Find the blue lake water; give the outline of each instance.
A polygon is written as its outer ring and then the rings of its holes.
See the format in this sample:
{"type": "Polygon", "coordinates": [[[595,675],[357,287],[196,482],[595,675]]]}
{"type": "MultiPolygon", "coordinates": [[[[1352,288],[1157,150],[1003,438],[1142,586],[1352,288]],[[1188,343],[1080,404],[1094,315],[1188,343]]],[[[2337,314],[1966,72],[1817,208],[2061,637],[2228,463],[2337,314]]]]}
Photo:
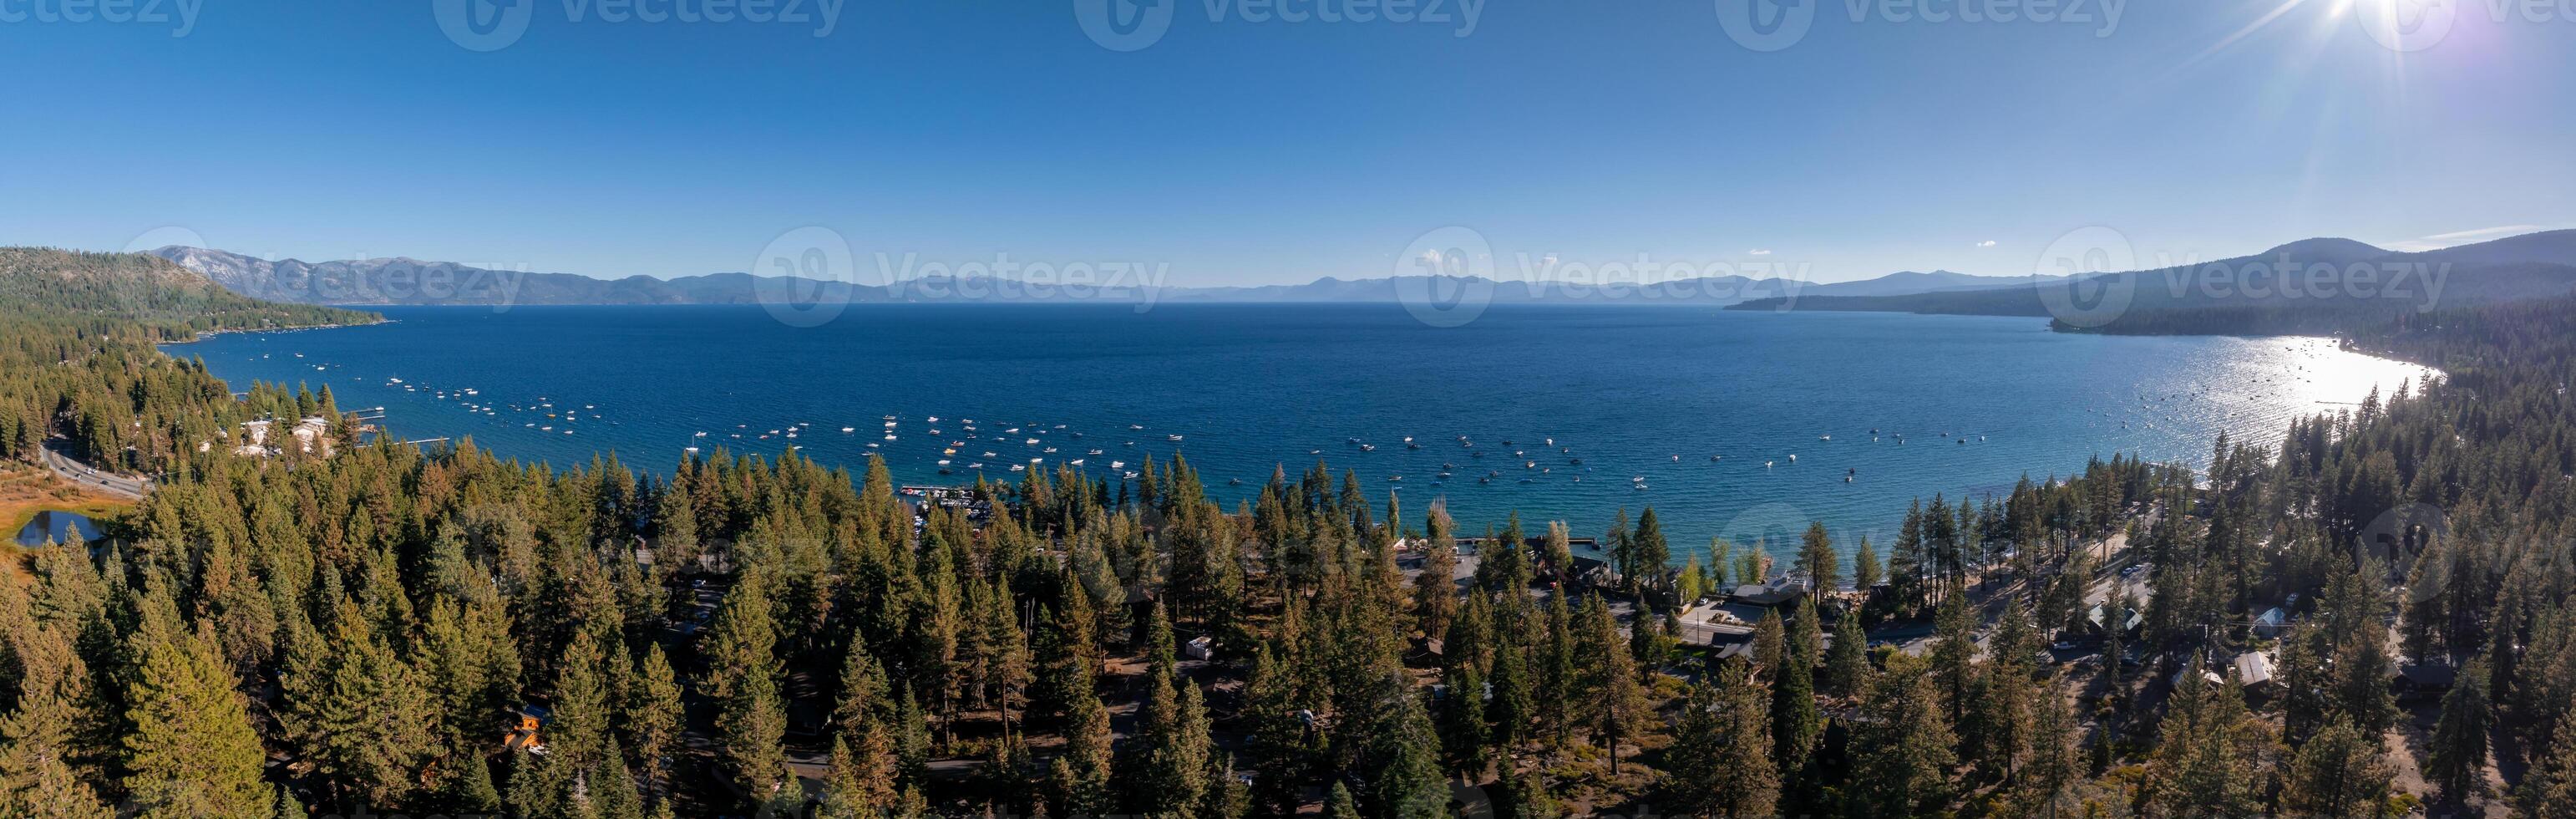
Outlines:
{"type": "Polygon", "coordinates": [[[38,547],[69,542],[76,537],[85,542],[98,540],[100,533],[94,522],[86,516],[69,511],[48,510],[38,512],[16,535],[15,540],[18,545],[26,547],[38,547]]]}
{"type": "Polygon", "coordinates": [[[2289,417],[2331,410],[2425,373],[2421,368],[2343,352],[2321,338],[2105,337],[2051,333],[2039,319],[1849,313],[1758,313],[1675,307],[1496,307],[1463,328],[1429,328],[1393,305],[1187,305],[1138,310],[1118,305],[856,305],[821,327],[791,327],[757,306],[383,308],[390,324],[303,332],[223,335],[167,349],[201,359],[238,389],[253,380],[331,386],[343,410],[379,406],[398,437],[465,436],[503,456],[570,464],[613,449],[631,465],[666,472],[690,445],[775,456],[792,444],[808,457],[855,467],[882,453],[900,483],[968,483],[975,461],[995,480],[1017,480],[1009,465],[1083,459],[1090,474],[1118,478],[1110,463],[1183,452],[1227,505],[1252,496],[1277,464],[1297,474],[1319,457],[1354,470],[1375,499],[1399,490],[1412,526],[1435,497],[1472,533],[1516,510],[1528,521],[1567,520],[1577,535],[1599,535],[1619,508],[1656,507],[1678,551],[1715,537],[1793,539],[1810,518],[1825,520],[1846,547],[1862,532],[1884,542],[1914,495],[2006,490],[2020,475],[2067,474],[2114,452],[2202,464],[2221,430],[2274,443],[2289,417]]]}

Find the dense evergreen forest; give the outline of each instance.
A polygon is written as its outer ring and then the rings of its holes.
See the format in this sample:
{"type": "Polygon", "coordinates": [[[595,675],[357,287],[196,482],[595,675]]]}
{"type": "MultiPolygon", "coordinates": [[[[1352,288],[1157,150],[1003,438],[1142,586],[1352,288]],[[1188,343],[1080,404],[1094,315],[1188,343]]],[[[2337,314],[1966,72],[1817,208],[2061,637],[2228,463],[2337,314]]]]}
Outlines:
{"type": "Polygon", "coordinates": [[[1818,525],[1799,544],[1669,544],[1652,508],[1602,537],[1604,571],[1563,526],[1515,519],[1464,523],[1371,497],[1324,466],[1275,476],[1256,504],[1220,509],[1186,462],[1152,463],[1120,485],[1036,472],[951,507],[899,495],[880,463],[856,475],[796,458],[691,457],[658,478],[605,457],[570,469],[507,462],[473,446],[371,445],[344,419],[334,456],[235,457],[220,441],[244,419],[337,413],[327,395],[264,385],[243,396],[150,346],[191,332],[367,321],[365,314],[251,302],[149,257],[0,250],[0,457],[32,463],[40,445],[157,477],[160,485],[98,543],[25,550],[26,571],[0,576],[0,817],[277,817],[379,814],[553,817],[1051,815],[1434,817],[1450,815],[2225,816],[2576,815],[2575,399],[2576,299],[2505,303],[2344,330],[2355,346],[2439,366],[2446,376],[2292,425],[2278,446],[2219,440],[2206,470],[2116,458],[1989,497],[1931,493],[1890,543],[1838,544],[1818,525]],[[1816,581],[1766,601],[1741,646],[1696,645],[1684,607],[1786,573],[1816,581]],[[2244,656],[2269,657],[2268,682],[2250,679],[2244,656]]]}

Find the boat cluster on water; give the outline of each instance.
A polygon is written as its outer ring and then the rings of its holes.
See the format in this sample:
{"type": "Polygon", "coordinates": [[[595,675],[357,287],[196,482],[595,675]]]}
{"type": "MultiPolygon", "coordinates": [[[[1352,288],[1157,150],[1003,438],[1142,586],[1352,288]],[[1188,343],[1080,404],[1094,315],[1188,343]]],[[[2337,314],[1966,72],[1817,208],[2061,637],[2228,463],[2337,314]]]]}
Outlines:
{"type": "MultiPolygon", "coordinates": [[[[1119,434],[1093,437],[1064,423],[998,423],[935,415],[912,416],[880,415],[874,428],[855,423],[822,425],[804,419],[767,428],[739,422],[731,430],[696,430],[683,450],[693,456],[720,442],[755,447],[766,441],[793,450],[820,436],[845,441],[861,440],[869,454],[893,455],[899,441],[929,439],[932,465],[940,475],[1022,473],[1057,465],[1131,480],[1141,477],[1128,463],[1134,452],[1157,438],[1175,446],[1187,441],[1182,433],[1152,433],[1145,424],[1131,423],[1119,434]]],[[[1537,484],[1561,475],[1576,484],[1599,471],[1569,444],[1547,435],[1535,446],[1504,438],[1495,447],[1463,433],[1445,441],[1410,435],[1384,445],[1410,453],[1444,448],[1465,458],[1444,460],[1425,483],[1433,488],[1468,479],[1479,486],[1500,483],[1537,484]]],[[[457,404],[468,413],[492,417],[525,416],[522,426],[537,432],[573,435],[581,422],[615,425],[595,404],[574,405],[543,396],[527,402],[491,401],[477,387],[441,388],[389,376],[382,386],[457,404]]],[[[1343,441],[1345,452],[1360,456],[1382,450],[1380,442],[1350,436],[1343,441]]],[[[1764,471],[1798,465],[1799,454],[1784,452],[1759,461],[1764,471]]],[[[1906,445],[1908,436],[1872,428],[1867,433],[1869,442],[1906,445]]],[[[1629,475],[1627,486],[1640,493],[1652,489],[1648,474],[1629,475]]],[[[1942,431],[1937,436],[1963,445],[1986,437],[1942,431]]],[[[1727,455],[1709,452],[1704,464],[1724,464],[1727,455]]],[[[1858,469],[1850,466],[1841,477],[1846,483],[1858,480],[1858,469]]],[[[1684,463],[1685,453],[1667,453],[1666,463],[1684,463]]],[[[1389,474],[1384,481],[1404,485],[1406,474],[1389,474]]],[[[1816,436],[1819,445],[1836,441],[1832,432],[1816,436]]],[[[1309,456],[1323,457],[1324,448],[1310,448],[1309,456]]],[[[1227,485],[1244,486],[1244,478],[1231,478],[1227,485]]]]}
{"type": "MultiPolygon", "coordinates": [[[[1144,424],[1129,424],[1114,444],[1095,445],[1086,433],[1063,423],[989,423],[970,418],[924,415],[911,420],[892,414],[880,416],[875,428],[863,430],[859,424],[824,426],[802,420],[767,429],[743,423],[730,430],[697,430],[684,451],[695,456],[710,442],[780,442],[792,450],[811,437],[836,433],[841,439],[869,436],[863,448],[884,455],[909,434],[929,438],[936,446],[934,465],[939,475],[985,474],[991,471],[1026,472],[1056,463],[1087,472],[1099,469],[1124,480],[1139,478],[1124,455],[1154,439],[1144,424]],[[1122,454],[1109,460],[1112,445],[1122,454]]],[[[1466,434],[1443,443],[1409,435],[1390,445],[1412,453],[1439,446],[1465,454],[1467,467],[1455,460],[1444,461],[1426,483],[1434,488],[1465,479],[1481,485],[1509,482],[1536,484],[1562,473],[1573,483],[1581,483],[1599,470],[1569,444],[1549,435],[1533,447],[1508,438],[1491,447],[1466,434]]],[[[543,415],[544,420],[524,424],[541,432],[573,432],[572,425],[581,420],[601,421],[596,405],[561,406],[542,396],[532,404],[481,403],[478,389],[434,389],[392,378],[385,385],[458,402],[470,412],[493,416],[503,411],[543,415]]],[[[1380,451],[1380,444],[1358,437],[1347,437],[1343,450],[1360,455],[1380,451]]],[[[1797,453],[1783,453],[1760,461],[1761,469],[1774,470],[1800,463],[1797,453]]],[[[1868,429],[1869,442],[1905,445],[1907,436],[1868,429]]],[[[1634,492],[1652,489],[1648,476],[1634,473],[1626,482],[1634,492]]],[[[1965,446],[1973,436],[1943,430],[1937,436],[1965,446]]],[[[1161,434],[1162,442],[1181,445],[1187,438],[1182,433],[1161,434]]],[[[1841,478],[1846,482],[1857,481],[1857,467],[1850,467],[1841,478]]],[[[1726,455],[1711,453],[1704,463],[1724,464],[1726,455]]],[[[1402,485],[1408,476],[1392,473],[1384,481],[1402,485]]],[[[1819,445],[1835,441],[1833,433],[1817,435],[1819,445]]],[[[1683,453],[1669,453],[1667,463],[1683,463],[1683,453]]],[[[1228,486],[1244,486],[1244,478],[1231,478],[1228,486]]],[[[1307,454],[1322,457],[1326,450],[1312,447],[1307,454]]]]}
{"type": "Polygon", "coordinates": [[[425,395],[435,400],[455,402],[470,414],[498,417],[505,412],[530,419],[523,422],[522,427],[546,433],[575,434],[577,423],[584,420],[616,426],[620,422],[604,419],[595,404],[585,404],[575,407],[567,403],[561,406],[547,396],[539,396],[533,401],[525,403],[489,402],[482,397],[480,388],[440,388],[418,383],[408,383],[399,377],[388,377],[384,387],[425,395]]]}

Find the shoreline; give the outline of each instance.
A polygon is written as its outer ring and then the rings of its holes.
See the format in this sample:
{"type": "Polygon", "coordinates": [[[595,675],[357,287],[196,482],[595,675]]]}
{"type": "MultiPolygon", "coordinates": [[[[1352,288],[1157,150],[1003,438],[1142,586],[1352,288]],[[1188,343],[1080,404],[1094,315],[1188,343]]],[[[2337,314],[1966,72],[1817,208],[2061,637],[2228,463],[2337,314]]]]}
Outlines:
{"type": "MultiPolygon", "coordinates": [[[[1579,530],[1595,528],[1592,524],[1610,517],[1611,509],[1625,505],[1633,512],[1640,501],[1652,500],[1669,521],[1693,521],[1679,528],[1692,531],[1708,530],[1698,535],[1684,534],[1676,543],[1704,544],[1706,534],[1734,534],[1740,522],[1752,519],[1759,526],[1765,508],[1783,501],[1819,514],[1836,530],[1838,542],[1851,543],[1865,533],[1876,543],[1893,533],[1893,524],[1903,511],[1906,497],[1928,497],[1937,492],[1958,495],[1963,489],[1974,495],[1990,492],[2000,496],[2022,474],[2036,480],[2043,474],[2079,474],[2088,460],[2121,457],[2202,468],[2212,441],[2222,432],[2236,439],[2276,447],[2287,432],[2289,420],[2348,410],[2333,404],[2360,401],[2374,385],[2385,395],[2400,379],[2421,380],[2420,372],[2439,372],[2386,355],[2370,355],[2346,345],[2345,339],[2321,335],[2277,336],[2260,339],[2192,334],[2174,342],[2181,347],[2210,349],[2216,354],[2205,365],[2221,369],[2174,369],[2172,375],[2200,383],[2214,380],[2202,374],[2223,371],[2228,361],[2269,363],[2275,365],[2244,372],[2247,382],[2260,378],[2277,379],[2272,386],[2227,393],[2244,401],[2243,407],[2255,411],[2230,418],[2220,412],[2170,405],[2143,406],[2122,396],[2154,389],[2148,385],[2177,381],[2152,377],[2144,371],[2088,388],[2080,400],[2065,407],[2101,406],[2134,422],[2143,417],[2155,425],[2134,434],[2120,429],[2117,421],[2106,421],[2107,426],[2086,433],[2081,408],[2072,409],[2036,426],[2073,430],[2074,436],[2055,441],[2030,438],[2028,431],[2012,433],[2023,440],[2015,452],[1995,454],[1993,469],[1979,468],[1975,481],[1926,469],[1911,455],[1880,456],[1852,453],[1862,471],[1892,478],[1876,481],[1880,486],[1853,496],[1839,489],[1842,483],[1820,483],[1818,487],[1804,487],[1804,478],[1760,478],[1759,460],[1750,461],[1757,470],[1741,475],[1725,472],[1702,479],[1697,473],[1665,473],[1665,480],[1677,481],[1675,487],[1706,487],[1682,494],[1630,495],[1623,484],[1608,479],[1611,472],[1627,474],[1594,452],[1594,464],[1608,470],[1600,481],[1587,480],[1571,487],[1544,479],[1538,487],[1481,489],[1462,478],[1445,488],[1423,486],[1429,463],[1413,459],[1386,464],[1407,477],[1406,483],[1389,485],[1402,488],[1407,507],[1417,506],[1432,493],[1449,496],[1454,504],[1465,503],[1465,513],[1479,520],[1489,517],[1499,521],[1505,511],[1518,511],[1534,519],[1565,519],[1579,530]],[[2350,381],[2351,390],[2282,390],[2278,387],[2312,377],[2332,384],[2350,381]],[[2311,354],[2333,357],[2346,352],[2363,355],[2345,361],[2345,367],[2326,365],[2322,370],[2301,368],[2316,364],[2311,354]],[[2168,425],[2163,414],[2181,408],[2198,419],[2168,425]],[[2378,363],[2406,364],[2406,374],[2381,374],[2377,367],[2378,363]],[[2205,424],[2209,434],[2184,437],[2172,433],[2205,424]],[[2262,347],[2267,343],[2288,346],[2302,352],[2286,353],[2282,346],[2262,347]],[[1882,503],[1871,500],[1880,494],[1893,499],[1882,503]],[[1794,484],[1772,484],[1773,480],[1792,480],[1794,484]],[[1686,518],[1676,514],[1676,509],[1685,510],[1686,518]],[[1609,492],[1604,486],[1623,491],[1609,492]],[[2372,366],[2358,364],[2366,359],[2372,366]]],[[[491,449],[498,445],[497,456],[523,463],[577,464],[594,456],[616,453],[642,472],[666,475],[672,462],[661,458],[662,448],[654,445],[659,439],[643,432],[619,441],[620,434],[584,425],[581,438],[527,438],[516,434],[519,423],[502,424],[512,429],[486,429],[478,419],[450,418],[434,413],[413,412],[428,405],[407,407],[390,395],[383,400],[354,398],[363,393],[351,392],[342,398],[360,403],[396,404],[397,416],[424,423],[415,429],[398,422],[389,426],[404,426],[402,437],[445,436],[460,440],[472,436],[481,448],[491,449]],[[594,431],[610,433],[610,438],[592,437],[594,431]],[[636,461],[638,453],[648,456],[636,461]]],[[[1303,459],[1299,455],[1311,446],[1332,449],[1344,432],[1333,431],[1324,437],[1308,436],[1277,441],[1266,451],[1258,451],[1258,441],[1228,445],[1211,460],[1202,457],[1194,446],[1191,460],[1209,475],[1208,487],[1214,497],[1229,498],[1260,484],[1257,475],[1267,475],[1273,463],[1299,464],[1303,459]],[[1236,476],[1245,482],[1229,490],[1228,475],[1236,476]],[[1247,465],[1260,460],[1258,468],[1247,465]]],[[[951,475],[932,477],[927,455],[888,445],[890,451],[858,450],[834,436],[807,439],[813,448],[799,446],[798,455],[856,471],[864,468],[869,454],[884,457],[904,484],[968,483],[975,474],[965,469],[951,475]]],[[[727,454],[775,459],[784,453],[765,448],[763,443],[725,441],[727,454]]],[[[1369,461],[1349,461],[1337,454],[1334,458],[1336,472],[1355,466],[1372,488],[1382,476],[1369,461]]],[[[1732,439],[1713,441],[1717,451],[1725,452],[1727,467],[1741,464],[1738,451],[1760,443],[1747,444],[1732,439]]],[[[533,381],[545,374],[537,371],[528,385],[504,385],[502,390],[483,382],[486,403],[502,402],[498,397],[523,386],[534,390],[533,381]]],[[[940,401],[990,404],[990,398],[970,391],[960,394],[943,393],[940,401]]],[[[907,407],[899,401],[878,409],[866,410],[867,414],[892,410],[911,416],[928,407],[907,407]]],[[[1986,334],[2018,335],[2036,327],[2018,324],[1987,329],[1986,334]]],[[[1448,417],[1442,422],[1454,427],[1461,420],[1470,424],[1449,431],[1473,429],[1479,418],[1493,414],[1448,417]]],[[[797,414],[837,411],[788,408],[784,419],[814,418],[821,421],[826,415],[797,414]]],[[[1650,470],[1666,461],[1663,449],[1641,455],[1651,460],[1635,464],[1650,470]]],[[[1930,433],[1938,422],[1902,421],[1904,427],[1923,426],[1921,443],[1932,443],[1930,433]]],[[[446,326],[426,313],[410,317],[413,324],[446,326]]],[[[541,316],[522,316],[516,324],[545,325],[551,320],[541,316]]],[[[1194,441],[1202,437],[1200,432],[1187,429],[1190,419],[1178,419],[1182,425],[1165,431],[1189,432],[1194,441]]],[[[721,398],[709,394],[704,402],[679,401],[684,405],[716,407],[721,398]]],[[[1019,476],[987,470],[987,478],[1006,481],[1019,476]]],[[[409,374],[409,367],[394,357],[377,363],[393,365],[409,374]]],[[[728,414],[721,407],[708,410],[708,419],[728,414]]],[[[2094,342],[2067,344],[2070,349],[2093,348],[2094,342]]],[[[295,329],[327,329],[354,325],[322,325],[295,329]]],[[[1305,432],[1318,434],[1324,427],[1308,424],[1305,432]]],[[[286,328],[274,330],[238,330],[229,332],[283,332],[286,328]]],[[[745,418],[727,417],[723,421],[724,427],[745,418]]],[[[1500,433],[1477,434],[1479,442],[1500,433]]],[[[2137,351],[2152,354],[2154,347],[2137,347],[2137,351]]],[[[1086,422],[1096,426],[1108,419],[1090,419],[1086,422]]],[[[1691,457],[1691,463],[1700,463],[1703,453],[1691,457]]],[[[1975,321],[1995,317],[1957,317],[1975,321]]],[[[837,421],[821,425],[826,428],[841,426],[837,421]]],[[[250,364],[242,366],[269,368],[270,364],[250,364]]],[[[248,351],[241,341],[229,345],[248,351]]],[[[711,454],[718,446],[706,445],[706,454],[711,454]]],[[[1752,542],[1749,537],[1737,537],[1743,544],[1752,542]]],[[[240,377],[227,380],[227,384],[240,383],[240,377]]],[[[551,395],[562,396],[550,390],[536,390],[551,395]]],[[[2043,341],[2041,349],[2057,345],[2043,341]]],[[[1814,437],[1811,431],[1796,440],[1814,437]]],[[[244,377],[255,374],[256,370],[239,374],[244,377]]],[[[1137,418],[1154,424],[1150,416],[1137,418]]],[[[1559,466],[1559,480],[1567,473],[1559,466]]],[[[1507,479],[1497,478],[1496,483],[1510,483],[1507,479]]],[[[1987,459],[1975,458],[1972,463],[1982,463],[1987,459]]],[[[622,418],[632,425],[633,416],[622,418]]],[[[1622,443],[1621,450],[1635,448],[1622,443]]],[[[984,412],[968,413],[981,418],[984,412]]],[[[2147,339],[2131,336],[2138,343],[2147,339]]],[[[1648,449],[1664,444],[1646,444],[1648,449]]],[[[1831,471],[1842,472],[1840,465],[1831,471]]]]}

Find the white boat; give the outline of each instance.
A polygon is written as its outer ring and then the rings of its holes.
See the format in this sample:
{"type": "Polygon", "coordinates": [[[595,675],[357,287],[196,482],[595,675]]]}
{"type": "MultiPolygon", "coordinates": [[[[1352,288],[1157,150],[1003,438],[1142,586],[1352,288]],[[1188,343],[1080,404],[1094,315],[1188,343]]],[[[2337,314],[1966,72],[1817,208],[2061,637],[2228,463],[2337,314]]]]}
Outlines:
{"type": "Polygon", "coordinates": [[[1085,459],[1077,458],[1070,461],[1069,463],[1074,466],[1083,466],[1085,463],[1085,459]]]}
{"type": "Polygon", "coordinates": [[[1167,435],[1167,440],[1176,442],[1184,440],[1184,436],[1177,434],[1167,435]]]}
{"type": "Polygon", "coordinates": [[[843,426],[840,431],[846,434],[855,432],[855,427],[849,426],[843,426]]]}

